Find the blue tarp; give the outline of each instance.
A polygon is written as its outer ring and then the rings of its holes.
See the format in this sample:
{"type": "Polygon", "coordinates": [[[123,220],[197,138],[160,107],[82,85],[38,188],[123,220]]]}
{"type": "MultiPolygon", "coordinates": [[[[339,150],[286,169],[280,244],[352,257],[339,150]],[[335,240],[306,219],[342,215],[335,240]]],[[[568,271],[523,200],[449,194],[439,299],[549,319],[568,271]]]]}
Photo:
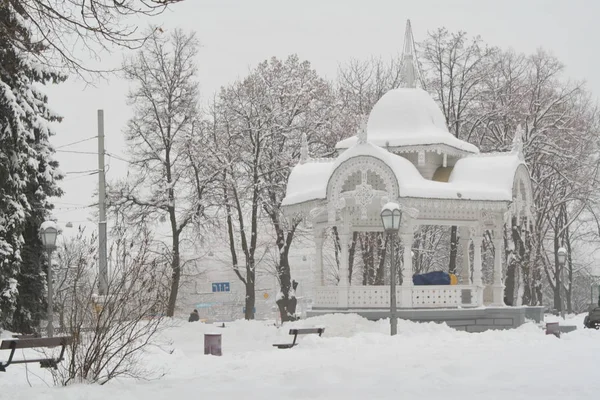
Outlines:
{"type": "Polygon", "coordinates": [[[450,285],[451,283],[450,275],[448,273],[441,271],[428,272],[430,273],[414,275],[413,278],[413,285],[450,285]]]}

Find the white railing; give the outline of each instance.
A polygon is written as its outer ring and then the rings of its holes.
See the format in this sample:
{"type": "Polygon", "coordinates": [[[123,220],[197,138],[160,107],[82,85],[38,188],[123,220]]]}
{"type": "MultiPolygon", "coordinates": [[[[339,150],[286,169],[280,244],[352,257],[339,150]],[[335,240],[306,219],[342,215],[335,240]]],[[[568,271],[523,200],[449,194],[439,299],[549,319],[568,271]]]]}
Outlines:
{"type": "Polygon", "coordinates": [[[479,305],[478,287],[467,285],[445,285],[439,286],[414,286],[412,290],[412,307],[417,308],[446,308],[469,307],[474,307],[479,305]]]}
{"type": "MultiPolygon", "coordinates": [[[[475,307],[483,305],[483,288],[469,285],[439,285],[434,286],[417,286],[409,287],[397,286],[396,291],[397,304],[398,308],[444,308],[475,307]]],[[[352,286],[345,288],[337,286],[322,286],[315,289],[315,300],[313,306],[319,308],[355,308],[359,309],[372,308],[390,308],[390,286],[352,286]],[[347,307],[344,297],[347,292],[347,307]]]]}
{"type": "Polygon", "coordinates": [[[313,307],[337,307],[340,305],[339,298],[339,286],[323,286],[316,288],[315,294],[316,293],[314,301],[313,307]]]}
{"type": "Polygon", "coordinates": [[[350,286],[348,294],[348,308],[389,308],[390,302],[390,286],[350,286]]]}

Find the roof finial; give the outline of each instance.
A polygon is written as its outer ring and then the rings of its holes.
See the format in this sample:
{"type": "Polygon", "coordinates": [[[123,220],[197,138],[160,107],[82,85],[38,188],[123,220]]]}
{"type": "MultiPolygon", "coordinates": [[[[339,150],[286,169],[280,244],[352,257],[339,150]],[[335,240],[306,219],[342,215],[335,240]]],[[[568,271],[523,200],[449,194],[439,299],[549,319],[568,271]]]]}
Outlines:
{"type": "Polygon", "coordinates": [[[512,152],[518,155],[519,159],[523,160],[524,159],[523,150],[523,141],[524,131],[521,125],[519,124],[516,129],[512,145],[512,152]]]}
{"type": "Polygon", "coordinates": [[[300,158],[299,163],[302,164],[307,162],[309,157],[308,152],[308,146],[307,137],[305,132],[302,133],[301,143],[301,147],[300,158]]]}
{"type": "Polygon", "coordinates": [[[367,142],[367,118],[363,117],[361,120],[361,122],[358,134],[358,144],[363,144],[367,142]]]}
{"type": "Polygon", "coordinates": [[[414,42],[410,20],[408,18],[406,25],[404,41],[403,53],[402,58],[402,76],[404,81],[405,87],[410,88],[416,88],[416,74],[415,65],[414,42]]]}

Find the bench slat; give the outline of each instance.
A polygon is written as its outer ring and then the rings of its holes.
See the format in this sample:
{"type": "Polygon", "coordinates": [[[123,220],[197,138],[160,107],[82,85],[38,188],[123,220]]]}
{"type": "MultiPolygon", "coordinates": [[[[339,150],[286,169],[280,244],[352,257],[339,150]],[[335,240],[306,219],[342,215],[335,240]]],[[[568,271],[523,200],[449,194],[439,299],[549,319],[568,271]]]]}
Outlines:
{"type": "Polygon", "coordinates": [[[15,343],[14,348],[17,349],[35,348],[42,347],[55,347],[59,346],[68,345],[72,343],[72,337],[64,336],[66,337],[40,338],[14,339],[6,339],[1,342],[0,346],[0,350],[7,350],[12,349],[13,343],[15,343]]]}
{"type": "Polygon", "coordinates": [[[305,334],[321,334],[324,332],[325,328],[291,328],[289,332],[290,335],[305,334]]]}

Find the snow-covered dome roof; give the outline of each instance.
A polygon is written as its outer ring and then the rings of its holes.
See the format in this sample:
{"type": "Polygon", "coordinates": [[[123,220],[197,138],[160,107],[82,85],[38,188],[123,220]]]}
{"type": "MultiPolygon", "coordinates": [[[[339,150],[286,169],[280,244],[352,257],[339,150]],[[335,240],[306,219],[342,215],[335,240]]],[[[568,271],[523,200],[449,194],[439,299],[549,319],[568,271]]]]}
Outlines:
{"type": "MultiPolygon", "coordinates": [[[[374,106],[369,116],[367,127],[368,140],[372,143],[384,147],[388,146],[395,147],[425,145],[446,145],[468,153],[478,153],[478,147],[458,139],[449,132],[446,126],[445,118],[440,109],[431,96],[425,91],[419,88],[399,88],[388,91],[374,106]]],[[[343,149],[348,148],[356,143],[358,137],[352,137],[339,142],[336,147],[343,149]]]]}
{"type": "Polygon", "coordinates": [[[449,134],[445,122],[445,118],[435,102],[426,91],[419,88],[399,88],[387,92],[375,105],[370,114],[367,127],[370,139],[382,135],[409,135],[418,132],[429,133],[433,132],[449,134]]]}

